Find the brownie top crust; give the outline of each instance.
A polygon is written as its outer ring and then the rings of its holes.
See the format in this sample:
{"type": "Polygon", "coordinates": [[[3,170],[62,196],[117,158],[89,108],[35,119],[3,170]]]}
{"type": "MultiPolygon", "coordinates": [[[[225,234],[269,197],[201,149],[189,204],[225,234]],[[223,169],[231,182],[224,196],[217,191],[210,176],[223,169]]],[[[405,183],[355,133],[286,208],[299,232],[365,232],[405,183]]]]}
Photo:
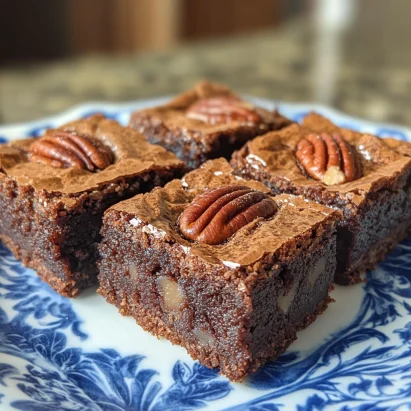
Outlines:
{"type": "Polygon", "coordinates": [[[274,182],[283,191],[307,195],[311,198],[323,199],[326,204],[333,205],[331,198],[338,198],[359,207],[370,193],[386,188],[396,190],[408,182],[403,178],[411,168],[411,162],[409,156],[411,152],[411,144],[391,139],[382,139],[372,135],[338,127],[327,119],[316,113],[311,113],[305,117],[301,125],[293,124],[280,131],[273,131],[256,138],[249,142],[240,150],[232,155],[232,164],[240,174],[246,168],[250,169],[252,174],[264,175],[263,180],[268,179],[274,182]],[[361,170],[361,174],[351,181],[338,184],[328,185],[309,176],[305,171],[297,159],[296,152],[299,142],[308,135],[325,133],[339,135],[349,144],[355,155],[361,170]]]}
{"type": "MultiPolygon", "coordinates": [[[[183,135],[189,136],[191,140],[202,142],[206,141],[211,142],[220,135],[238,129],[249,129],[256,130],[256,135],[274,129],[278,129],[292,123],[289,120],[282,116],[276,111],[269,111],[245,102],[227,87],[221,84],[204,81],[198,84],[191,90],[181,94],[173,99],[167,104],[149,109],[138,111],[132,114],[130,121],[130,125],[138,129],[140,124],[145,120],[149,119],[153,126],[162,126],[171,131],[178,130],[178,135],[181,135],[181,131],[184,131],[183,135]],[[214,98],[225,97],[237,99],[243,103],[245,108],[255,112],[257,118],[253,120],[240,116],[225,122],[218,122],[215,124],[187,115],[187,110],[195,104],[204,99],[214,98]]],[[[224,112],[226,107],[219,105],[218,110],[224,112]]]]}
{"type": "Polygon", "coordinates": [[[184,165],[176,156],[159,146],[149,144],[143,135],[130,128],[123,127],[115,121],[108,119],[101,115],[94,115],[89,118],[71,122],[55,130],[47,130],[43,138],[48,138],[57,133],[85,136],[92,138],[95,143],[105,147],[112,157],[103,169],[92,172],[86,169],[72,167],[62,168],[32,160],[31,146],[38,140],[33,138],[16,141],[0,147],[0,173],[14,179],[18,184],[31,186],[38,190],[43,190],[51,193],[76,194],[96,189],[100,186],[114,183],[118,178],[136,176],[153,170],[170,169],[183,169],[184,165]]]}
{"type": "Polygon", "coordinates": [[[254,181],[247,181],[232,174],[233,170],[225,159],[207,161],[200,169],[190,172],[181,180],[174,180],[162,188],[157,188],[150,193],[138,195],[133,198],[114,205],[106,213],[119,213],[132,225],[136,227],[143,227],[143,231],[180,245],[186,254],[195,255],[212,264],[223,264],[232,269],[242,266],[248,266],[260,260],[267,254],[274,254],[284,246],[294,249],[298,238],[307,234],[311,236],[312,230],[321,225],[329,227],[335,224],[339,214],[330,208],[291,195],[269,196],[275,203],[278,211],[269,219],[257,218],[240,229],[223,243],[216,245],[212,245],[188,240],[182,234],[179,228],[179,219],[182,213],[197,195],[212,189],[227,186],[246,186],[266,193],[270,191],[261,183],[254,181]]]}

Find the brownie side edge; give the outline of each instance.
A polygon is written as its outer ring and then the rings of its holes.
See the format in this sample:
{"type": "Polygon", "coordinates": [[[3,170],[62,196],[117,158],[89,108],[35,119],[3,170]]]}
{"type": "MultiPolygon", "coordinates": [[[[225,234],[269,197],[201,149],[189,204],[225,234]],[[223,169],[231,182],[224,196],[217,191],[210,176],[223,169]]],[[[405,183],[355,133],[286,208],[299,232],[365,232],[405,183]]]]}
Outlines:
{"type": "MultiPolygon", "coordinates": [[[[324,198],[315,190],[305,193],[305,197],[313,201],[340,209],[344,213],[344,218],[338,228],[337,241],[337,255],[338,261],[335,282],[341,285],[348,285],[360,282],[364,273],[368,270],[375,268],[395,246],[411,233],[411,170],[409,167],[402,175],[398,175],[377,191],[368,194],[360,207],[355,207],[347,201],[335,196],[324,198]]],[[[272,177],[268,171],[253,168],[245,159],[248,154],[247,145],[233,154],[230,164],[234,169],[236,174],[246,179],[254,179],[262,182],[270,189],[273,194],[286,193],[299,195],[303,194],[288,181],[272,177]]]]}
{"type": "Polygon", "coordinates": [[[290,342],[294,340],[296,331],[310,323],[329,301],[328,294],[335,268],[335,223],[331,217],[279,251],[277,255],[270,255],[256,266],[243,268],[249,272],[236,277],[226,266],[209,264],[197,256],[191,256],[178,244],[146,224],[134,226],[130,222],[134,216],[112,209],[105,213],[102,231],[103,239],[99,247],[101,256],[98,292],[118,308],[121,314],[133,316],[144,329],[159,337],[165,337],[175,344],[183,345],[192,357],[209,367],[220,367],[220,372],[233,380],[240,380],[270,358],[283,352],[290,342]],[[286,301],[290,291],[293,295],[291,304],[296,304],[286,313],[278,311],[277,300],[286,301]],[[284,327],[291,324],[287,333],[278,333],[276,339],[268,338],[278,325],[284,327]],[[259,318],[274,317],[274,322],[263,322],[259,328],[259,318]],[[263,295],[264,290],[271,290],[274,295],[263,295]],[[314,301],[308,298],[315,287],[314,301]],[[174,297],[170,297],[169,291],[174,293],[174,297]]]}
{"type": "Polygon", "coordinates": [[[278,115],[278,123],[272,124],[265,127],[257,126],[242,126],[235,128],[227,128],[226,130],[216,133],[203,134],[194,130],[189,130],[182,128],[169,129],[165,124],[148,113],[143,111],[133,113],[131,117],[129,125],[140,133],[144,134],[150,143],[160,145],[172,152],[181,160],[185,162],[190,170],[197,168],[207,160],[222,157],[228,159],[234,151],[240,149],[246,142],[255,137],[274,129],[280,129],[290,124],[290,121],[284,117],[278,115]]]}
{"type": "Polygon", "coordinates": [[[157,185],[162,185],[174,177],[177,170],[164,170],[147,173],[131,179],[124,178],[91,193],[84,193],[75,197],[35,191],[31,186],[20,186],[11,178],[0,174],[0,206],[2,210],[0,221],[0,237],[18,259],[22,260],[23,264],[35,270],[43,280],[47,282],[59,293],[68,297],[75,297],[80,290],[96,283],[97,269],[97,244],[100,240],[101,219],[104,211],[110,206],[143,190],[148,190],[157,185]]]}
{"type": "Polygon", "coordinates": [[[102,231],[103,239],[99,247],[101,257],[98,292],[118,308],[121,314],[133,316],[141,327],[158,337],[165,337],[173,343],[184,346],[192,357],[208,367],[220,367],[222,372],[237,380],[249,360],[249,354],[244,342],[244,327],[252,305],[238,289],[236,284],[224,280],[223,267],[204,264],[200,258],[188,258],[181,246],[158,235],[150,233],[146,226],[134,227],[130,224],[131,216],[112,209],[105,213],[102,231]],[[209,281],[209,275],[215,275],[215,281],[209,281]]]}

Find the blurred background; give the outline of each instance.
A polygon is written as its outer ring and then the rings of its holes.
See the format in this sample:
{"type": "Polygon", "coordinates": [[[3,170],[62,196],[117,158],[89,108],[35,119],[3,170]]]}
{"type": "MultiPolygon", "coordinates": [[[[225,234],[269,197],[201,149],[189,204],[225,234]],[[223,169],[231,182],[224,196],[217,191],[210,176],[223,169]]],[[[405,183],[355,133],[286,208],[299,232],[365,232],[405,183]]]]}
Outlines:
{"type": "Polygon", "coordinates": [[[56,113],[84,101],[126,101],[178,93],[190,87],[201,78],[227,83],[239,92],[291,102],[315,101],[331,105],[348,113],[373,120],[411,125],[411,26],[408,19],[411,14],[411,1],[406,0],[88,0],[0,0],[0,123],[25,121],[56,113]]]}

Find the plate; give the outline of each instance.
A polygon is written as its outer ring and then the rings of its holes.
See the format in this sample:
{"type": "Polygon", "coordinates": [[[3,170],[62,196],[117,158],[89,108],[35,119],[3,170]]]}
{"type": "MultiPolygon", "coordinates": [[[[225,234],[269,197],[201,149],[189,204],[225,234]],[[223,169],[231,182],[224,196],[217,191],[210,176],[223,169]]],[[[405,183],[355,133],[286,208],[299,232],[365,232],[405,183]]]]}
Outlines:
{"type": "MultiPolygon", "coordinates": [[[[145,333],[131,318],[123,317],[91,288],[72,300],[59,296],[38,278],[34,271],[25,268],[0,244],[0,410],[58,411],[189,410],[197,409],[266,411],[339,409],[344,410],[411,410],[411,239],[402,243],[375,271],[368,273],[366,283],[349,287],[336,287],[332,294],[335,301],[312,325],[298,334],[298,340],[276,361],[268,363],[243,383],[232,383],[191,359],[184,349],[145,333]]],[[[126,124],[131,110],[162,103],[166,98],[127,104],[110,104],[92,103],[79,106],[60,115],[31,123],[0,127],[1,142],[41,134],[45,128],[57,126],[70,120],[99,112],[126,124]]],[[[411,130],[400,127],[370,123],[341,114],[329,108],[312,104],[289,104],[250,98],[257,104],[270,108],[278,107],[284,115],[298,121],[309,111],[314,110],[327,116],[340,125],[362,131],[411,141],[411,130]]]]}

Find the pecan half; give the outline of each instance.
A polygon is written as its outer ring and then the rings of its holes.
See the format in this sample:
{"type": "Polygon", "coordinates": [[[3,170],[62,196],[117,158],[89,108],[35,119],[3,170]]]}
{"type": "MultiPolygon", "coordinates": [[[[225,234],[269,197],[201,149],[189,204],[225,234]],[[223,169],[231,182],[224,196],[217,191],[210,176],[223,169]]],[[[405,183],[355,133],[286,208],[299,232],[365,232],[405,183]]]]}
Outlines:
{"type": "Polygon", "coordinates": [[[258,218],[268,218],[274,215],[277,210],[277,206],[267,194],[259,191],[253,190],[246,186],[226,186],[220,188],[209,190],[195,197],[191,204],[186,208],[180,216],[179,223],[181,232],[189,239],[208,244],[213,245],[219,244],[226,240],[247,224],[258,218]]]}
{"type": "Polygon", "coordinates": [[[96,171],[104,169],[114,162],[114,157],[113,152],[98,139],[88,136],[80,135],[72,132],[54,131],[56,132],[44,136],[33,143],[30,148],[30,160],[53,166],[57,168],[67,168],[71,167],[96,171]]]}
{"type": "Polygon", "coordinates": [[[253,123],[255,124],[261,122],[261,117],[256,111],[254,106],[235,97],[231,96],[221,96],[219,97],[203,98],[192,104],[186,111],[186,116],[189,118],[198,120],[212,125],[229,123],[230,122],[253,123]]]}
{"type": "Polygon", "coordinates": [[[296,156],[301,166],[309,176],[322,182],[327,185],[332,185],[341,184],[355,180],[361,177],[361,167],[357,152],[351,145],[338,134],[331,135],[327,133],[318,134],[309,134],[298,143],[296,151],[296,156]]]}

